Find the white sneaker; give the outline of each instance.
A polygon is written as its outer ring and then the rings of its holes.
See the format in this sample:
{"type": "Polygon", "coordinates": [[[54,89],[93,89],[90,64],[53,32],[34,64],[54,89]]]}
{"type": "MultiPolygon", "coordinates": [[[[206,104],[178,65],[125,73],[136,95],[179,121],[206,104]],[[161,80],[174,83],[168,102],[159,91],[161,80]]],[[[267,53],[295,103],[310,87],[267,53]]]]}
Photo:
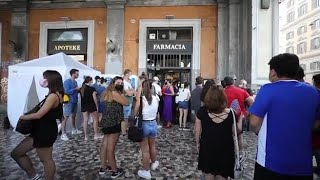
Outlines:
{"type": "Polygon", "coordinates": [[[138,172],[138,176],[139,176],[145,179],[151,179],[151,175],[150,171],[143,170],[139,170],[138,172]]]}
{"type": "Polygon", "coordinates": [[[66,134],[62,134],[60,138],[60,139],[64,141],[68,141],[69,139],[66,134]]]}
{"type": "Polygon", "coordinates": [[[75,129],[73,130],[72,131],[72,135],[79,134],[83,133],[82,132],[82,131],[75,129]]]}
{"type": "Polygon", "coordinates": [[[160,125],[158,125],[157,128],[160,129],[163,127],[160,125]]]}
{"type": "Polygon", "coordinates": [[[60,133],[61,129],[61,123],[59,123],[58,126],[58,135],[60,133]]]}
{"type": "Polygon", "coordinates": [[[151,167],[151,171],[152,169],[153,171],[157,169],[159,165],[159,161],[154,161],[156,162],[152,163],[151,167]]]}
{"type": "Polygon", "coordinates": [[[246,151],[242,151],[241,153],[240,151],[239,160],[240,164],[242,164],[246,161],[247,157],[247,155],[246,151]]]}
{"type": "Polygon", "coordinates": [[[41,175],[37,174],[32,178],[29,179],[32,180],[40,180],[42,178],[41,175]]]}
{"type": "Polygon", "coordinates": [[[103,135],[97,135],[99,136],[94,136],[94,140],[97,140],[103,138],[103,135]]]}

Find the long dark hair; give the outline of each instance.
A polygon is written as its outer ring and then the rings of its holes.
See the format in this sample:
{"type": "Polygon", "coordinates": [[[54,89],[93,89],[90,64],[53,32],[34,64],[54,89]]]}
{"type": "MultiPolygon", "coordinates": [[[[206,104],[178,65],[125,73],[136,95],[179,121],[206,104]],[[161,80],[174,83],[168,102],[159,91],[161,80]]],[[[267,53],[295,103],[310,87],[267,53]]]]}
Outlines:
{"type": "Polygon", "coordinates": [[[148,80],[145,80],[142,84],[142,92],[143,92],[145,97],[146,97],[148,104],[151,105],[152,101],[152,95],[151,91],[152,87],[152,83],[148,80]]]}
{"type": "Polygon", "coordinates": [[[47,71],[43,72],[43,76],[46,80],[47,78],[48,84],[49,94],[59,92],[63,97],[64,93],[63,82],[61,74],[57,71],[51,70],[45,70],[47,71]]]}
{"type": "Polygon", "coordinates": [[[82,87],[81,87],[80,91],[82,98],[84,95],[84,91],[86,87],[86,83],[90,83],[88,82],[92,81],[92,77],[88,76],[86,76],[83,83],[82,82],[82,87]]]}

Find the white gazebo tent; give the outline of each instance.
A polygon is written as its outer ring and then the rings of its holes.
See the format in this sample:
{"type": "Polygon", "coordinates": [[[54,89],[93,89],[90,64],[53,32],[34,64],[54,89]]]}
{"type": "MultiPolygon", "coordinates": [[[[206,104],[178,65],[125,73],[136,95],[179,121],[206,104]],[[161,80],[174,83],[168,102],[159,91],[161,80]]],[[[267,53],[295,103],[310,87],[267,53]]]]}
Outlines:
{"type": "Polygon", "coordinates": [[[42,88],[39,84],[39,80],[43,78],[42,73],[47,70],[56,70],[62,75],[63,81],[70,77],[69,71],[74,68],[79,70],[78,86],[81,86],[84,76],[89,76],[94,77],[101,74],[101,72],[95,70],[73,59],[67,55],[63,53],[59,53],[53,55],[44,57],[13,65],[9,66],[8,85],[8,96],[7,101],[8,115],[10,122],[13,127],[16,127],[19,117],[25,112],[29,110],[35,106],[39,101],[43,99],[48,92],[48,88],[42,88]]]}

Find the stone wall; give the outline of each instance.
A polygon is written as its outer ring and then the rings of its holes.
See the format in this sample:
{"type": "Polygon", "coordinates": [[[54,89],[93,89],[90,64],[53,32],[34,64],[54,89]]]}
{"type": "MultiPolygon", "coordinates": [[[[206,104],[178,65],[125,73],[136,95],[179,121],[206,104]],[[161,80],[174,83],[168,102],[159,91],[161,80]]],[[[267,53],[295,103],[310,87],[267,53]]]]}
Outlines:
{"type": "Polygon", "coordinates": [[[124,56],[124,68],[131,68],[136,74],[138,71],[138,61],[142,61],[145,59],[138,59],[139,55],[138,49],[139,45],[139,19],[165,19],[165,15],[173,15],[175,19],[201,19],[201,53],[200,51],[201,66],[200,70],[201,74],[204,78],[216,78],[217,42],[217,6],[212,5],[210,6],[187,6],[167,7],[163,6],[159,7],[125,7],[125,21],[124,56]]]}
{"type": "MultiPolygon", "coordinates": [[[[39,42],[40,26],[40,22],[61,21],[61,17],[68,17],[70,21],[85,20],[94,20],[95,24],[94,33],[95,34],[94,39],[94,50],[93,67],[97,67],[98,70],[104,71],[105,67],[106,51],[106,44],[107,12],[106,8],[81,8],[76,9],[71,9],[67,10],[63,9],[52,9],[50,10],[32,9],[29,12],[29,30],[28,28],[29,36],[29,54],[28,59],[34,59],[39,57],[39,42]]],[[[66,22],[66,27],[67,29],[68,22],[66,22]]]]}

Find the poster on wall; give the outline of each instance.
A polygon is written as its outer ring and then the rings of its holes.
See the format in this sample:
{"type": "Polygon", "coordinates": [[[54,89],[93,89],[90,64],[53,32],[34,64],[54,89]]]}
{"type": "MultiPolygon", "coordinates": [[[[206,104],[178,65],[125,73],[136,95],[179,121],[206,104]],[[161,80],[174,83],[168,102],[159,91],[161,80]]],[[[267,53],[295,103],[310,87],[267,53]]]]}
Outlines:
{"type": "Polygon", "coordinates": [[[101,77],[103,77],[106,81],[107,86],[109,86],[110,85],[113,78],[117,76],[121,76],[117,74],[102,74],[101,77]]]}
{"type": "Polygon", "coordinates": [[[134,88],[137,92],[138,86],[139,81],[138,83],[139,80],[137,75],[131,75],[130,77],[130,81],[133,88],[133,90],[134,88]]]}

